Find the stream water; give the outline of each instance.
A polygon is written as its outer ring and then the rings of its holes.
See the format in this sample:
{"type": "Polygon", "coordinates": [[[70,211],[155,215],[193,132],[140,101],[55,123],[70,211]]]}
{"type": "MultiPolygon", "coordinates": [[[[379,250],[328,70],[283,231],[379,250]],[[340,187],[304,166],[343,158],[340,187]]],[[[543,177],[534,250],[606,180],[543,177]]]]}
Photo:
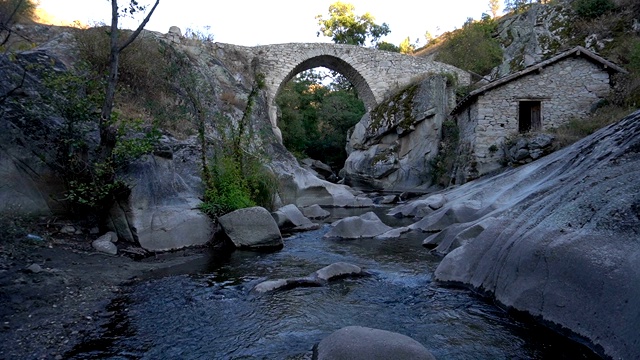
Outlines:
{"type": "MultiPolygon", "coordinates": [[[[432,281],[432,274],[440,259],[431,255],[421,245],[422,236],[409,236],[395,240],[373,240],[339,241],[322,239],[322,235],[329,230],[327,224],[320,229],[286,238],[284,250],[272,253],[237,251],[224,256],[215,256],[156,275],[131,287],[127,294],[112,303],[109,310],[115,314],[94,339],[89,339],[67,356],[72,359],[310,359],[313,346],[333,331],[348,325],[358,325],[394,331],[410,336],[424,345],[439,359],[599,359],[589,349],[531,322],[517,320],[487,300],[466,289],[444,287],[432,281]],[[370,275],[359,278],[336,280],[323,287],[303,288],[264,294],[255,294],[250,290],[261,281],[307,275],[338,260],[362,266],[370,275]]],[[[346,210],[336,210],[334,217],[349,215],[346,210]]],[[[388,224],[398,220],[382,217],[388,224]]]]}

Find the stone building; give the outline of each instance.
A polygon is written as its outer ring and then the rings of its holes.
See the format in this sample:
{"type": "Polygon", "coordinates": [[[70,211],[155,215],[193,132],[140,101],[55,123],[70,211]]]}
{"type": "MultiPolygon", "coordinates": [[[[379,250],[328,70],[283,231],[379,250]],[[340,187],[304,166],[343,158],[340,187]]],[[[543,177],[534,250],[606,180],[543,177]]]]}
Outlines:
{"type": "Polygon", "coordinates": [[[458,104],[451,113],[457,123],[460,133],[459,155],[466,166],[456,172],[456,183],[464,182],[502,167],[504,162],[504,155],[503,145],[506,138],[515,136],[521,133],[546,131],[564,124],[573,117],[579,118],[588,115],[611,91],[611,76],[617,72],[627,72],[620,67],[584,48],[579,46],[551,58],[499,79],[473,91],[458,104]]]}

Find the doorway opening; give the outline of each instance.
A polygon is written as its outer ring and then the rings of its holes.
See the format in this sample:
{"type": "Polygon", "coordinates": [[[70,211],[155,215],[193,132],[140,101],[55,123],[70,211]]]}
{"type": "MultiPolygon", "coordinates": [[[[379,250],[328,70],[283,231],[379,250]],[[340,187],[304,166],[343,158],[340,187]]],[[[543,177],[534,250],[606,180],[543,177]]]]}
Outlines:
{"type": "Polygon", "coordinates": [[[519,101],[519,132],[523,133],[531,131],[538,131],[542,129],[541,101],[519,101]]]}

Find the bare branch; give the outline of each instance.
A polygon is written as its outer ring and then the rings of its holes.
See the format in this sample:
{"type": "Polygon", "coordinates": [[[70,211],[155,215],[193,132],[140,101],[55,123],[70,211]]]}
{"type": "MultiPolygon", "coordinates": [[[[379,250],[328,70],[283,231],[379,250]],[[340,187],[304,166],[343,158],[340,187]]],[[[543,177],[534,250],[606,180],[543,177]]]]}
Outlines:
{"type": "Polygon", "coordinates": [[[118,51],[122,51],[134,41],[144,28],[150,19],[150,18],[158,5],[160,0],[156,0],[156,2],[143,21],[138,27],[124,43],[120,46],[118,51]]]}

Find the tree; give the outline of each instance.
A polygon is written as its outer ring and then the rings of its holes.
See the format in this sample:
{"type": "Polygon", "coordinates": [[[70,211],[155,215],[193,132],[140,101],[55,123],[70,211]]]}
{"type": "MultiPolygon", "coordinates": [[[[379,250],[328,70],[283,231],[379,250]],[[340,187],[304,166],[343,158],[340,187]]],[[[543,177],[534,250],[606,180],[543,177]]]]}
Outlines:
{"type": "Polygon", "coordinates": [[[497,17],[498,11],[500,7],[499,0],[489,0],[489,10],[491,14],[494,19],[497,17]]]}
{"type": "Polygon", "coordinates": [[[321,35],[329,37],[337,44],[346,44],[364,46],[369,39],[371,45],[375,45],[381,37],[389,34],[391,30],[386,23],[379,25],[374,22],[375,18],[368,12],[362,15],[355,15],[355,5],[338,1],[329,6],[329,17],[325,19],[322,15],[315,16],[321,29],[317,33],[318,38],[321,35]]]}
{"type": "Polygon", "coordinates": [[[0,0],[0,46],[5,46],[13,32],[12,26],[15,22],[27,18],[31,18],[36,7],[36,3],[32,0],[0,0]]]}
{"type": "Polygon", "coordinates": [[[115,95],[118,76],[118,66],[120,53],[134,41],[143,30],[158,5],[160,0],[156,0],[153,6],[139,26],[123,43],[119,43],[119,34],[118,21],[121,16],[130,15],[144,11],[146,6],[140,5],[137,0],[130,0],[129,5],[120,11],[117,0],[111,0],[112,10],[110,33],[110,51],[108,75],[105,91],[105,96],[99,121],[100,137],[100,144],[104,159],[110,157],[116,143],[116,128],[111,123],[111,117],[115,95]]]}
{"type": "Polygon", "coordinates": [[[400,52],[400,48],[397,46],[391,43],[383,41],[381,41],[377,43],[375,47],[379,50],[381,50],[393,52],[400,52]]]}
{"type": "Polygon", "coordinates": [[[410,38],[408,36],[399,46],[399,52],[403,54],[412,54],[415,49],[415,45],[410,42],[410,38]]]}

